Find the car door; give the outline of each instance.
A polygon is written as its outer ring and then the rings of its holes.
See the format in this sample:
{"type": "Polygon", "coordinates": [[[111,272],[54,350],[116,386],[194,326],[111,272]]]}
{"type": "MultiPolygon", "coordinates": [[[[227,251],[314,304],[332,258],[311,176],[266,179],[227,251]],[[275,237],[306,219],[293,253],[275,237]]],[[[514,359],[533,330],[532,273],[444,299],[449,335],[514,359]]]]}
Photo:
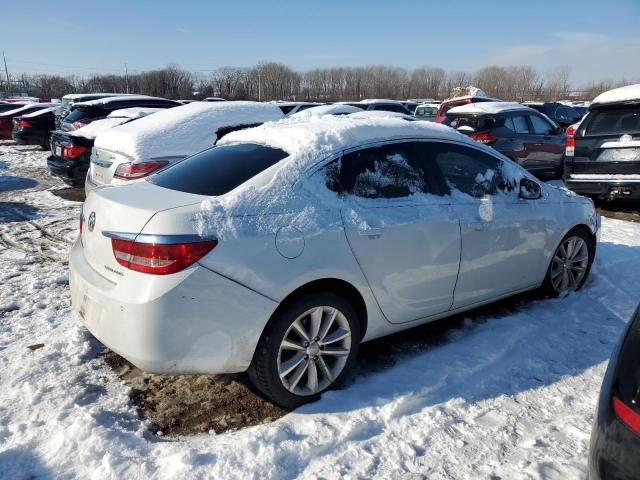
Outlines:
{"type": "Polygon", "coordinates": [[[558,169],[562,167],[562,163],[566,146],[566,136],[558,130],[556,125],[554,125],[548,120],[541,115],[531,114],[529,117],[531,131],[537,137],[537,148],[535,166],[539,169],[558,169]]]}
{"type": "Polygon", "coordinates": [[[537,150],[538,149],[536,136],[532,135],[530,131],[529,124],[525,115],[519,114],[514,114],[506,117],[504,123],[504,127],[510,131],[510,139],[512,146],[512,150],[518,163],[525,168],[531,168],[535,167],[537,150]]]}
{"type": "Polygon", "coordinates": [[[360,266],[385,317],[392,323],[402,323],[425,318],[449,310],[452,304],[460,257],[460,240],[459,223],[447,198],[428,194],[434,189],[429,173],[420,165],[414,144],[410,141],[368,147],[345,154],[328,169],[329,184],[346,199],[341,212],[347,240],[360,266]]]}
{"type": "Polygon", "coordinates": [[[461,254],[460,269],[454,295],[453,309],[483,302],[540,284],[546,271],[545,250],[547,234],[547,219],[552,218],[543,199],[531,200],[521,200],[518,195],[516,176],[511,173],[524,174],[515,166],[472,146],[440,142],[434,142],[431,146],[435,163],[441,171],[449,189],[454,211],[460,220],[461,236],[461,254]]]}

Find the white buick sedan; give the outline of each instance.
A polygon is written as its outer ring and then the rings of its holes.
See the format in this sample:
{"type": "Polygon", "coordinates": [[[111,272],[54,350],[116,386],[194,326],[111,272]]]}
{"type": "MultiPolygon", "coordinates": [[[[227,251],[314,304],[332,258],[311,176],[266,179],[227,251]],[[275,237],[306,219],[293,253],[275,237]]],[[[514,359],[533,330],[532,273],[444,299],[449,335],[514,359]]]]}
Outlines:
{"type": "Polygon", "coordinates": [[[600,220],[590,200],[541,182],[494,150],[441,125],[396,118],[356,118],[329,116],[282,120],[227,135],[217,146],[192,156],[146,180],[123,186],[100,187],[89,194],[82,210],[80,236],[70,252],[70,282],[73,306],[89,330],[104,344],[144,370],[160,373],[226,373],[246,371],[259,389],[277,404],[290,408],[318,398],[323,391],[339,386],[353,366],[360,343],[528,290],[539,289],[552,296],[580,289],[586,281],[594,257],[600,220]]]}

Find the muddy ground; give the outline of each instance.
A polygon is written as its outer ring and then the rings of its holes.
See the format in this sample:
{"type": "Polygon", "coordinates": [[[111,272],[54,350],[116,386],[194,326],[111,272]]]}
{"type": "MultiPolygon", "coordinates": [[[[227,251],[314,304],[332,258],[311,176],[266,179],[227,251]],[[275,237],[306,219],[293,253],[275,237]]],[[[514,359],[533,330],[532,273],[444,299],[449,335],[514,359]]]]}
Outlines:
{"type": "MultiPolygon", "coordinates": [[[[142,416],[148,419],[153,433],[169,436],[180,436],[213,431],[221,433],[275,420],[288,413],[264,399],[253,390],[246,375],[219,375],[167,376],[144,373],[116,354],[98,346],[99,355],[131,389],[131,400],[142,416]]],[[[45,163],[46,153],[30,147],[15,147],[30,159],[24,166],[14,166],[9,173],[0,156],[0,246],[27,255],[27,262],[57,262],[66,270],[66,255],[76,228],[80,203],[84,198],[83,189],[72,189],[48,174],[45,163]],[[33,192],[48,191],[72,204],[57,205],[35,200],[33,192]]],[[[485,307],[375,341],[363,344],[354,376],[347,383],[390,367],[405,358],[451,340],[464,322],[482,322],[486,316],[496,317],[518,309],[534,298],[533,294],[519,296],[485,307]]],[[[603,215],[626,220],[640,221],[640,205],[634,202],[596,202],[603,215]]],[[[0,142],[0,146],[7,148],[8,142],[0,142]]]]}

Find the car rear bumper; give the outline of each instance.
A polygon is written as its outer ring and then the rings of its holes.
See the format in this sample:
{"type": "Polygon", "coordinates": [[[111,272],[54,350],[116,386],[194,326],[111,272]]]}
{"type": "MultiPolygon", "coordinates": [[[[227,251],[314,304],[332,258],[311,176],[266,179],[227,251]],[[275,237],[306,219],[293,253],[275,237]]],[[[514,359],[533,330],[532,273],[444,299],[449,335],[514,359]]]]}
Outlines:
{"type": "Polygon", "coordinates": [[[87,170],[87,166],[75,161],[66,161],[58,157],[50,156],[47,159],[47,166],[52,174],[62,179],[66,183],[75,186],[83,186],[85,179],[87,170]]]}
{"type": "Polygon", "coordinates": [[[565,186],[569,189],[577,193],[585,195],[597,196],[603,198],[621,198],[640,199],[640,175],[635,175],[628,178],[623,178],[623,176],[609,177],[576,178],[571,177],[565,178],[565,186]]]}
{"type": "Polygon", "coordinates": [[[132,272],[116,285],[97,272],[85,261],[82,243],[78,240],[71,249],[69,263],[72,306],[91,333],[105,345],[141,369],[156,373],[178,374],[195,373],[231,373],[245,371],[250,364],[257,343],[265,325],[278,304],[262,295],[199,265],[173,275],[153,276],[132,272]]]}

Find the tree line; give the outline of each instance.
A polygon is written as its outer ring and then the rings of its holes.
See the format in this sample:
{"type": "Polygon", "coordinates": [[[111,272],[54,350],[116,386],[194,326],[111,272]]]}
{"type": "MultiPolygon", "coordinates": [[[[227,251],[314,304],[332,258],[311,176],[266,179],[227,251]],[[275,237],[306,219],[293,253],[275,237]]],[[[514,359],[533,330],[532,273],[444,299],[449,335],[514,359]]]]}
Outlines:
{"type": "MultiPolygon", "coordinates": [[[[299,73],[285,64],[264,61],[250,68],[222,67],[208,74],[190,72],[173,64],[161,69],[132,74],[96,74],[87,76],[31,75],[24,74],[14,78],[12,82],[0,84],[0,90],[16,91],[16,82],[21,90],[38,97],[57,98],[69,93],[110,92],[143,94],[174,99],[199,99],[209,96],[217,96],[232,100],[286,100],[333,101],[358,100],[366,98],[389,98],[393,99],[426,98],[444,99],[450,96],[454,88],[472,85],[481,89],[490,96],[512,101],[568,99],[572,90],[569,67],[559,67],[543,75],[530,66],[487,66],[475,72],[459,71],[448,72],[441,68],[426,67],[413,69],[383,65],[352,67],[318,68],[299,73]]],[[[587,84],[580,93],[580,99],[590,100],[603,91],[632,82],[621,79],[587,84]]]]}

